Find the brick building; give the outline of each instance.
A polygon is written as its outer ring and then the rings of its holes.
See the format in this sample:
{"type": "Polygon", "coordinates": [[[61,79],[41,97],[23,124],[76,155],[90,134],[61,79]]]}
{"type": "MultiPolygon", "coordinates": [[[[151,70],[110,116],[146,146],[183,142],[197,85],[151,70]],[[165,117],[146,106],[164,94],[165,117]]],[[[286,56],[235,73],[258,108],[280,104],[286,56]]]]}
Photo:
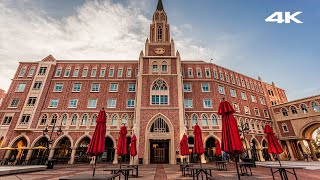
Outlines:
{"type": "MultiPolygon", "coordinates": [[[[2,147],[14,147],[15,151],[8,150],[4,156],[8,158],[13,155],[31,160],[38,156],[47,155],[51,158],[67,159],[71,163],[87,160],[84,154],[93,132],[98,111],[101,107],[105,107],[107,115],[106,149],[102,157],[102,161],[117,163],[118,159],[115,150],[119,129],[123,122],[128,128],[128,141],[132,133],[137,134],[138,157],[142,159],[144,164],[155,163],[175,163],[179,157],[179,142],[185,132],[189,136],[190,151],[193,145],[193,124],[198,123],[202,128],[206,153],[201,158],[203,162],[210,160],[215,156],[215,141],[221,141],[221,118],[217,114],[219,103],[224,96],[234,106],[237,112],[235,116],[239,124],[248,124],[249,130],[242,136],[243,142],[249,156],[262,161],[270,158],[267,152],[267,144],[263,132],[264,125],[272,121],[270,116],[269,109],[270,96],[266,94],[270,85],[261,80],[252,78],[217,65],[201,61],[181,60],[179,52],[175,50],[174,42],[170,35],[170,27],[161,0],[159,0],[150,28],[150,35],[145,44],[145,50],[140,52],[139,59],[126,61],[104,60],[99,61],[91,60],[84,61],[74,60],[57,60],[51,55],[38,62],[21,62],[12,81],[8,94],[4,101],[0,111],[1,129],[4,133],[2,147]],[[52,126],[61,127],[62,133],[59,137],[55,130],[52,137],[52,144],[48,145],[50,138],[50,132],[44,136],[42,131],[47,127],[51,130],[52,126]],[[40,146],[50,147],[46,150],[40,150],[40,146]]],[[[281,91],[285,98],[285,92],[273,85],[272,88],[281,91]]],[[[127,155],[123,161],[129,160],[127,155]]]]}
{"type": "Polygon", "coordinates": [[[5,90],[1,89],[0,90],[0,107],[2,103],[2,102],[5,97],[5,90]]]}

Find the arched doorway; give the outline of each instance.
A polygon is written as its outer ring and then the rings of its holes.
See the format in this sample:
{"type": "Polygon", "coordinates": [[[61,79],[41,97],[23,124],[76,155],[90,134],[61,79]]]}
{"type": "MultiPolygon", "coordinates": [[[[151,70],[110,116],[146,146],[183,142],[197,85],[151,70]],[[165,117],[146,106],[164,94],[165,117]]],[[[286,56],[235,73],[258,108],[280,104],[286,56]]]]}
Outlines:
{"type": "Polygon", "coordinates": [[[32,157],[31,155],[32,164],[44,164],[46,161],[49,155],[49,151],[48,146],[49,148],[49,142],[47,138],[48,137],[43,136],[36,142],[33,148],[32,157]]]}
{"type": "Polygon", "coordinates": [[[258,148],[258,143],[256,139],[252,139],[251,143],[250,146],[251,144],[252,154],[252,158],[256,161],[260,161],[260,160],[257,148],[258,148]]]}
{"type": "Polygon", "coordinates": [[[317,161],[320,157],[320,124],[318,121],[310,124],[308,124],[303,128],[302,129],[300,133],[302,137],[306,142],[307,143],[299,143],[300,146],[296,149],[298,150],[302,152],[303,152],[302,147],[303,146],[305,146],[306,150],[306,151],[312,158],[312,159],[317,161]]]}
{"type": "Polygon", "coordinates": [[[197,155],[193,153],[194,141],[194,137],[190,136],[189,138],[188,136],[188,143],[190,155],[189,158],[189,162],[195,163],[193,162],[198,162],[197,155]]]}
{"type": "Polygon", "coordinates": [[[16,165],[20,165],[23,161],[25,161],[27,153],[29,149],[28,147],[27,149],[28,143],[26,138],[22,136],[18,139],[12,144],[12,148],[15,148],[15,150],[11,151],[10,159],[13,160],[11,161],[17,160],[17,161],[16,165]]]}
{"type": "Polygon", "coordinates": [[[114,148],[114,144],[113,140],[109,137],[105,137],[105,150],[102,156],[102,162],[107,163],[112,163],[114,159],[115,150],[114,148]]]}
{"type": "Polygon", "coordinates": [[[71,150],[71,143],[69,138],[67,137],[62,137],[64,138],[60,139],[55,148],[54,155],[54,159],[58,160],[57,161],[57,163],[66,163],[70,160],[72,148],[71,150]]]}
{"type": "Polygon", "coordinates": [[[266,161],[270,161],[271,159],[271,158],[268,152],[268,145],[266,140],[264,139],[262,142],[262,149],[263,157],[265,160],[266,161]]]}
{"type": "Polygon", "coordinates": [[[76,150],[75,161],[77,163],[90,162],[90,158],[86,153],[88,146],[90,142],[90,138],[86,136],[87,137],[85,137],[80,141],[76,150]]]}
{"type": "Polygon", "coordinates": [[[216,139],[213,137],[209,137],[206,142],[205,145],[205,156],[208,161],[213,161],[215,158],[215,146],[216,148],[215,143],[216,139]]]}
{"type": "Polygon", "coordinates": [[[158,115],[150,121],[149,122],[146,129],[145,145],[144,164],[155,163],[160,163],[164,164],[168,163],[173,164],[175,163],[174,138],[173,126],[172,125],[168,120],[161,115],[158,115]]]}

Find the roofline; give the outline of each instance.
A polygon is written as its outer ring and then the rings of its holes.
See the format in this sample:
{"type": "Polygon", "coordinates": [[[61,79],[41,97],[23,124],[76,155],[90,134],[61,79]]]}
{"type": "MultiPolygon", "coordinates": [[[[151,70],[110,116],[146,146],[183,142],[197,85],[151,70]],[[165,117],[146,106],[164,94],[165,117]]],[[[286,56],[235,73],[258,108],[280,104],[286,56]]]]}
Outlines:
{"type": "Polygon", "coordinates": [[[303,100],[311,99],[312,98],[319,97],[320,99],[320,93],[319,95],[315,95],[302,98],[293,100],[286,103],[281,104],[277,105],[275,105],[271,106],[272,109],[287,105],[288,104],[289,104],[303,100]]]}

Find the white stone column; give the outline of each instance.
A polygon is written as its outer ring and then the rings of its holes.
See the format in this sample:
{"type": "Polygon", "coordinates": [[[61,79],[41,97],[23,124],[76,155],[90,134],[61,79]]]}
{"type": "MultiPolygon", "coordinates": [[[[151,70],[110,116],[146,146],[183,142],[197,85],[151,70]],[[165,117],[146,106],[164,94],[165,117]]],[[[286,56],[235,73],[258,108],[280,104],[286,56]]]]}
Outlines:
{"type": "Polygon", "coordinates": [[[252,159],[252,156],[251,149],[247,149],[247,152],[250,159],[252,159]]]}
{"type": "Polygon", "coordinates": [[[48,160],[52,160],[52,159],[54,155],[55,149],[50,149],[48,160]]]}
{"type": "Polygon", "coordinates": [[[116,148],[114,154],[114,159],[113,164],[118,164],[118,156],[116,152],[117,150],[116,148]]]}
{"type": "Polygon", "coordinates": [[[257,150],[260,158],[260,161],[265,161],[264,157],[263,156],[262,149],[259,149],[257,150]]]}
{"type": "Polygon", "coordinates": [[[68,163],[70,164],[74,164],[76,152],[76,149],[72,149],[71,156],[71,157],[68,163]]]}
{"type": "Polygon", "coordinates": [[[304,154],[305,152],[307,155],[307,150],[303,141],[304,140],[299,140],[301,146],[304,154]]]}
{"type": "Polygon", "coordinates": [[[12,151],[13,150],[7,150],[5,156],[5,158],[12,158],[10,156],[12,151]]]}
{"type": "Polygon", "coordinates": [[[201,163],[206,163],[205,157],[203,153],[200,157],[201,163]]]}
{"type": "Polygon", "coordinates": [[[31,149],[29,149],[26,157],[26,160],[30,160],[31,156],[32,156],[33,150],[31,149]]]}
{"type": "Polygon", "coordinates": [[[293,153],[290,142],[287,140],[286,139],[286,143],[291,159],[290,157],[290,161],[296,161],[296,160],[293,153]]]}
{"type": "Polygon", "coordinates": [[[312,158],[314,161],[318,161],[318,159],[315,153],[314,147],[310,140],[307,141],[310,149],[312,158]]]}
{"type": "MultiPolygon", "coordinates": [[[[270,158],[272,161],[276,161],[275,160],[273,156],[273,154],[269,153],[270,158]]],[[[279,156],[279,155],[278,154],[278,156],[279,156]]]]}

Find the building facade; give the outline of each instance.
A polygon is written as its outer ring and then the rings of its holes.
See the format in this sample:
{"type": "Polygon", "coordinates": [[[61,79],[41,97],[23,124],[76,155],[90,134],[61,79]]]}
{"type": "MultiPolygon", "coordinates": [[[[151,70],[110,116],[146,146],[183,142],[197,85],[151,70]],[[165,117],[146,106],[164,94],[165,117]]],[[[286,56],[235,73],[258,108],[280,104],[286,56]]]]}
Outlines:
{"type": "Polygon", "coordinates": [[[285,151],[283,157],[291,160],[304,160],[304,154],[310,154],[313,160],[318,160],[315,152],[315,148],[312,142],[312,135],[320,126],[320,96],[318,95],[297,100],[289,102],[284,104],[272,106],[271,109],[272,116],[274,120],[275,126],[278,131],[279,138],[285,151]]]}
{"type": "Polygon", "coordinates": [[[0,90],[0,107],[1,105],[3,100],[5,96],[5,90],[1,89],[0,90]]]}
{"type": "MultiPolygon", "coordinates": [[[[267,152],[267,145],[263,130],[265,124],[272,124],[272,119],[269,110],[270,95],[266,94],[268,86],[281,90],[273,85],[269,85],[260,79],[255,79],[214,64],[201,61],[194,61],[182,60],[170,36],[170,26],[161,0],[159,0],[150,28],[150,35],[145,44],[145,50],[140,52],[139,59],[126,61],[104,60],[99,61],[89,60],[85,61],[73,60],[57,60],[51,55],[38,62],[21,62],[13,79],[7,95],[0,110],[1,129],[4,133],[1,147],[12,147],[18,150],[7,150],[4,155],[8,158],[14,155],[20,158],[24,154],[23,158],[28,160],[33,159],[38,155],[48,155],[49,159],[62,157],[70,163],[86,160],[85,152],[95,127],[95,121],[100,108],[104,106],[107,114],[106,148],[101,161],[117,163],[118,158],[115,152],[119,129],[123,123],[128,127],[128,141],[133,133],[137,135],[138,158],[142,160],[144,164],[155,163],[168,163],[173,164],[179,160],[179,142],[185,132],[189,138],[190,152],[193,145],[193,127],[197,122],[203,130],[204,144],[206,150],[205,155],[201,157],[202,162],[213,160],[215,153],[215,141],[221,141],[221,117],[217,115],[218,106],[223,96],[233,105],[236,111],[235,116],[239,124],[248,124],[249,129],[241,136],[249,157],[262,161],[272,159],[267,152]],[[61,127],[62,133],[59,137],[55,129],[51,139],[53,144],[49,144],[51,132],[43,136],[43,130],[47,127],[50,131],[53,126],[61,127]],[[43,152],[37,148],[42,146],[50,148],[43,152]]],[[[282,90],[284,98],[286,93],[282,90]]],[[[123,159],[128,160],[128,156],[123,159]]]]}

